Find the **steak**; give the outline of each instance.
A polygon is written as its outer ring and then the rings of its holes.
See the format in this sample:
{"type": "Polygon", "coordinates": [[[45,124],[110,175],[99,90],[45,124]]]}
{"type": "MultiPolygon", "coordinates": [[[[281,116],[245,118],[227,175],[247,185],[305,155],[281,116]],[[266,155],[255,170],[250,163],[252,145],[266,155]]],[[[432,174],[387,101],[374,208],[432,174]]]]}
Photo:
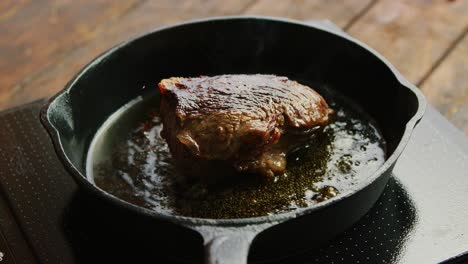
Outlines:
{"type": "Polygon", "coordinates": [[[158,84],[161,94],[160,112],[163,124],[162,137],[166,140],[178,168],[186,175],[202,178],[217,179],[236,172],[257,174],[269,178],[282,174],[286,166],[286,155],[309,139],[314,131],[328,123],[332,111],[322,96],[309,87],[283,77],[272,75],[221,75],[212,77],[182,78],[175,77],[163,80],[158,84]]]}

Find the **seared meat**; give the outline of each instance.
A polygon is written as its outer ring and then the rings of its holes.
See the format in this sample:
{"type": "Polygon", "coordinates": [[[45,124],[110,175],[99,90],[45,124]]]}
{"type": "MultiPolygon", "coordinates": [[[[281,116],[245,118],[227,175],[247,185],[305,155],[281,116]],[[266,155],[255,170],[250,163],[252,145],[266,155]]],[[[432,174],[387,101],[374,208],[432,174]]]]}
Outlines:
{"type": "Polygon", "coordinates": [[[168,143],[172,155],[180,169],[186,174],[199,177],[213,176],[220,177],[233,171],[259,174],[269,178],[284,172],[286,164],[286,154],[309,138],[314,130],[327,124],[332,111],[322,97],[312,89],[287,78],[270,75],[219,75],[221,76],[190,78],[171,78],[162,80],[158,85],[161,92],[161,115],[163,123],[162,135],[168,143]]]}

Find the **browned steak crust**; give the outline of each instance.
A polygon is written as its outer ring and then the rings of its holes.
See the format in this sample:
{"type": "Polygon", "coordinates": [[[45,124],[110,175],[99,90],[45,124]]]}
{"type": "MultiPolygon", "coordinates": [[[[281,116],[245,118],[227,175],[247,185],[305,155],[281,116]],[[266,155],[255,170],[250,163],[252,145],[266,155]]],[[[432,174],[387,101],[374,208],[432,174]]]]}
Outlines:
{"type": "Polygon", "coordinates": [[[283,173],[286,165],[286,154],[305,140],[315,128],[326,125],[332,112],[326,102],[319,94],[309,87],[283,77],[271,75],[222,75],[210,77],[184,78],[171,78],[162,80],[158,85],[161,92],[161,114],[164,126],[162,135],[167,141],[172,154],[178,165],[185,173],[192,175],[222,174],[221,169],[234,169],[239,172],[248,172],[270,177],[283,173]]]}

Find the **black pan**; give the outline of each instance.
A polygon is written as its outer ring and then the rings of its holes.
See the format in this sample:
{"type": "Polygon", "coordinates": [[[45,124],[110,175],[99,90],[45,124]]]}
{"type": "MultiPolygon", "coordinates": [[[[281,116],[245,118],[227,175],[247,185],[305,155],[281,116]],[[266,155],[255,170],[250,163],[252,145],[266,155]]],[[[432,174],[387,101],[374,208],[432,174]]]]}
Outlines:
{"type": "Polygon", "coordinates": [[[116,206],[154,218],[155,226],[164,226],[161,234],[168,244],[173,244],[179,248],[179,256],[189,257],[198,246],[189,243],[201,243],[203,237],[207,263],[245,263],[250,250],[250,260],[279,258],[301,248],[317,245],[332,238],[353,224],[369,210],[382,192],[397,160],[409,139],[412,131],[424,113],[425,101],[420,91],[401,76],[382,56],[363,44],[340,32],[291,20],[257,17],[225,17],[194,21],[160,29],[116,46],[98,57],[88,65],[57,95],[42,109],[41,120],[51,136],[57,152],[63,163],[82,189],[104,199],[116,206]],[[201,219],[162,214],[130,204],[111,195],[92,184],[86,177],[86,157],[90,143],[95,133],[110,115],[125,104],[143,93],[142,87],[149,87],[157,93],[156,84],[163,78],[174,76],[218,75],[228,73],[271,73],[302,81],[314,87],[326,86],[336,90],[357,102],[378,124],[387,143],[387,160],[376,172],[352,189],[332,199],[301,210],[269,216],[243,219],[201,219]]]}

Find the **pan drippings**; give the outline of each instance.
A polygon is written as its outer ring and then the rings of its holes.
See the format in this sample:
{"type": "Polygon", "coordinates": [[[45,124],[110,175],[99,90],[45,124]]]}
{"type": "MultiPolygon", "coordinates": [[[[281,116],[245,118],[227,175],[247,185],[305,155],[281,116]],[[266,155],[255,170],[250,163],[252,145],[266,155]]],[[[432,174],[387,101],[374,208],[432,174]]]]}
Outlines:
{"type": "Polygon", "coordinates": [[[287,171],[271,181],[252,175],[241,175],[220,184],[208,186],[198,182],[186,182],[185,177],[178,175],[166,143],[160,136],[162,126],[157,110],[147,108],[152,106],[157,108],[158,98],[140,98],[132,102],[109,118],[97,134],[91,145],[88,157],[88,174],[98,187],[128,202],[157,211],[186,216],[206,218],[238,218],[262,216],[290,211],[309,206],[328,199],[347,191],[377,170],[385,160],[385,144],[383,139],[369,117],[351,103],[336,94],[327,100],[336,113],[331,123],[316,134],[301,148],[288,156],[287,171]],[[127,126],[118,123],[125,118],[125,124],[132,124],[127,126]]]}

